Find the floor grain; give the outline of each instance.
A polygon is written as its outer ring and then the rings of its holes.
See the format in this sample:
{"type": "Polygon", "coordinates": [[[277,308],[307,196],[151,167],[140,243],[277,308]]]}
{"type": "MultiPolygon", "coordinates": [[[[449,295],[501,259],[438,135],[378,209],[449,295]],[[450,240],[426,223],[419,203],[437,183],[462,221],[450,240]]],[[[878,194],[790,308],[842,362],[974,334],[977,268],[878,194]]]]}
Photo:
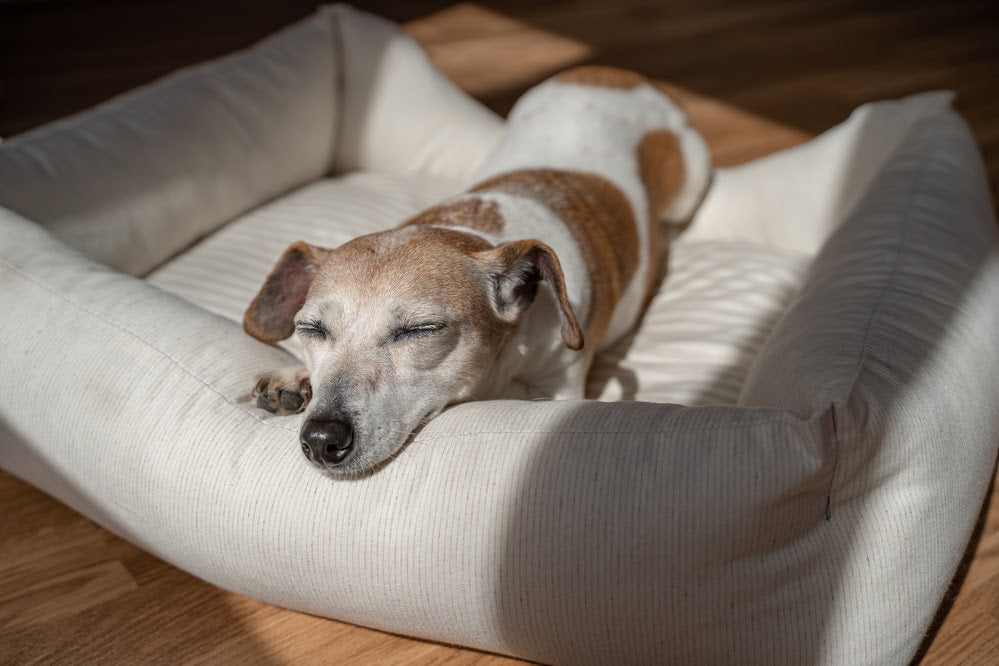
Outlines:
{"type": "MultiPolygon", "coordinates": [[[[796,144],[844,119],[852,108],[864,102],[934,88],[952,89],[981,146],[994,193],[999,179],[999,5],[993,1],[911,2],[705,0],[701,2],[630,0],[620,3],[586,0],[451,3],[426,0],[404,3],[387,1],[354,3],[403,22],[449,76],[502,114],[529,85],[566,66],[590,61],[627,67],[670,82],[709,141],[718,164],[732,165],[796,144]]],[[[51,498],[0,471],[0,663],[490,664],[520,663],[507,658],[395,636],[277,608],[211,586],[180,571],[107,532],[51,498]]],[[[0,134],[8,136],[81,109],[179,67],[238,48],[311,11],[315,3],[298,0],[254,0],[201,3],[48,0],[0,5],[0,134]]],[[[924,651],[924,664],[999,664],[999,493],[992,492],[968,555],[924,651]]]]}

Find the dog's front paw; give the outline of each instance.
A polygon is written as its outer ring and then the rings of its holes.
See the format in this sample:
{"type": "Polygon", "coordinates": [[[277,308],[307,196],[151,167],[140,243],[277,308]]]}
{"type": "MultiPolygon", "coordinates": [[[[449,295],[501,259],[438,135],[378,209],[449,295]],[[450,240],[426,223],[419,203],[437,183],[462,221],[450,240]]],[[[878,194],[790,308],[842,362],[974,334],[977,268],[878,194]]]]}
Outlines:
{"type": "Polygon", "coordinates": [[[311,398],[311,386],[308,370],[303,367],[290,367],[263,374],[258,380],[251,395],[258,407],[273,413],[283,415],[296,413],[302,411],[307,405],[311,398]]]}

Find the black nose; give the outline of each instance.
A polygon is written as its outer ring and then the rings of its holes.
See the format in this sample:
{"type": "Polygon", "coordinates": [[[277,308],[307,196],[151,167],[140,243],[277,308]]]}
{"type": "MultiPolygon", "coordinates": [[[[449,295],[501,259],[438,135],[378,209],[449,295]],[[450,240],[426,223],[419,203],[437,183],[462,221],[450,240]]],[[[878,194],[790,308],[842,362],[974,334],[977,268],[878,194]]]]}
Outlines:
{"type": "Polygon", "coordinates": [[[308,458],[315,463],[336,465],[343,462],[351,453],[353,441],[353,433],[350,424],[342,420],[336,419],[310,418],[304,424],[300,434],[303,451],[308,458]]]}

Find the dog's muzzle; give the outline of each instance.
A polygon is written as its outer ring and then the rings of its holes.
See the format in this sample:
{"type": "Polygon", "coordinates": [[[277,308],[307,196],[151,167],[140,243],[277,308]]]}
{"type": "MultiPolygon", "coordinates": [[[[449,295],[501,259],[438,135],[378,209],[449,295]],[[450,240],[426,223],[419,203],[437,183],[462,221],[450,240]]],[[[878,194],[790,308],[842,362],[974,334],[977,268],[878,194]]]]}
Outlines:
{"type": "Polygon", "coordinates": [[[300,437],[303,452],[310,461],[320,466],[341,464],[348,458],[353,449],[353,430],[350,424],[344,420],[325,418],[311,418],[306,421],[301,430],[300,437]]]}

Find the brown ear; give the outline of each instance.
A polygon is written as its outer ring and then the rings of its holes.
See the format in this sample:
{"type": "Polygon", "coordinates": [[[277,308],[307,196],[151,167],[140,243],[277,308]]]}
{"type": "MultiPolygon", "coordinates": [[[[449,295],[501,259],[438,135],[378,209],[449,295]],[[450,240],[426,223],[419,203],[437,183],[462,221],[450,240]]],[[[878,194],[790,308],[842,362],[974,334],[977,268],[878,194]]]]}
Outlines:
{"type": "Polygon", "coordinates": [[[563,340],[568,348],[579,351],[583,345],[583,334],[569,303],[565,287],[564,277],[559,260],[550,247],[537,240],[522,240],[501,244],[491,249],[476,254],[484,264],[493,284],[493,307],[500,318],[512,323],[518,321],[535,299],[539,282],[543,279],[549,283],[559,306],[561,331],[563,340]]]}
{"type": "Polygon", "coordinates": [[[312,246],[303,242],[297,242],[286,250],[245,313],[244,328],[248,334],[263,342],[275,342],[289,337],[295,332],[294,316],[302,307],[318,267],[329,253],[328,249],[312,246]]]}

